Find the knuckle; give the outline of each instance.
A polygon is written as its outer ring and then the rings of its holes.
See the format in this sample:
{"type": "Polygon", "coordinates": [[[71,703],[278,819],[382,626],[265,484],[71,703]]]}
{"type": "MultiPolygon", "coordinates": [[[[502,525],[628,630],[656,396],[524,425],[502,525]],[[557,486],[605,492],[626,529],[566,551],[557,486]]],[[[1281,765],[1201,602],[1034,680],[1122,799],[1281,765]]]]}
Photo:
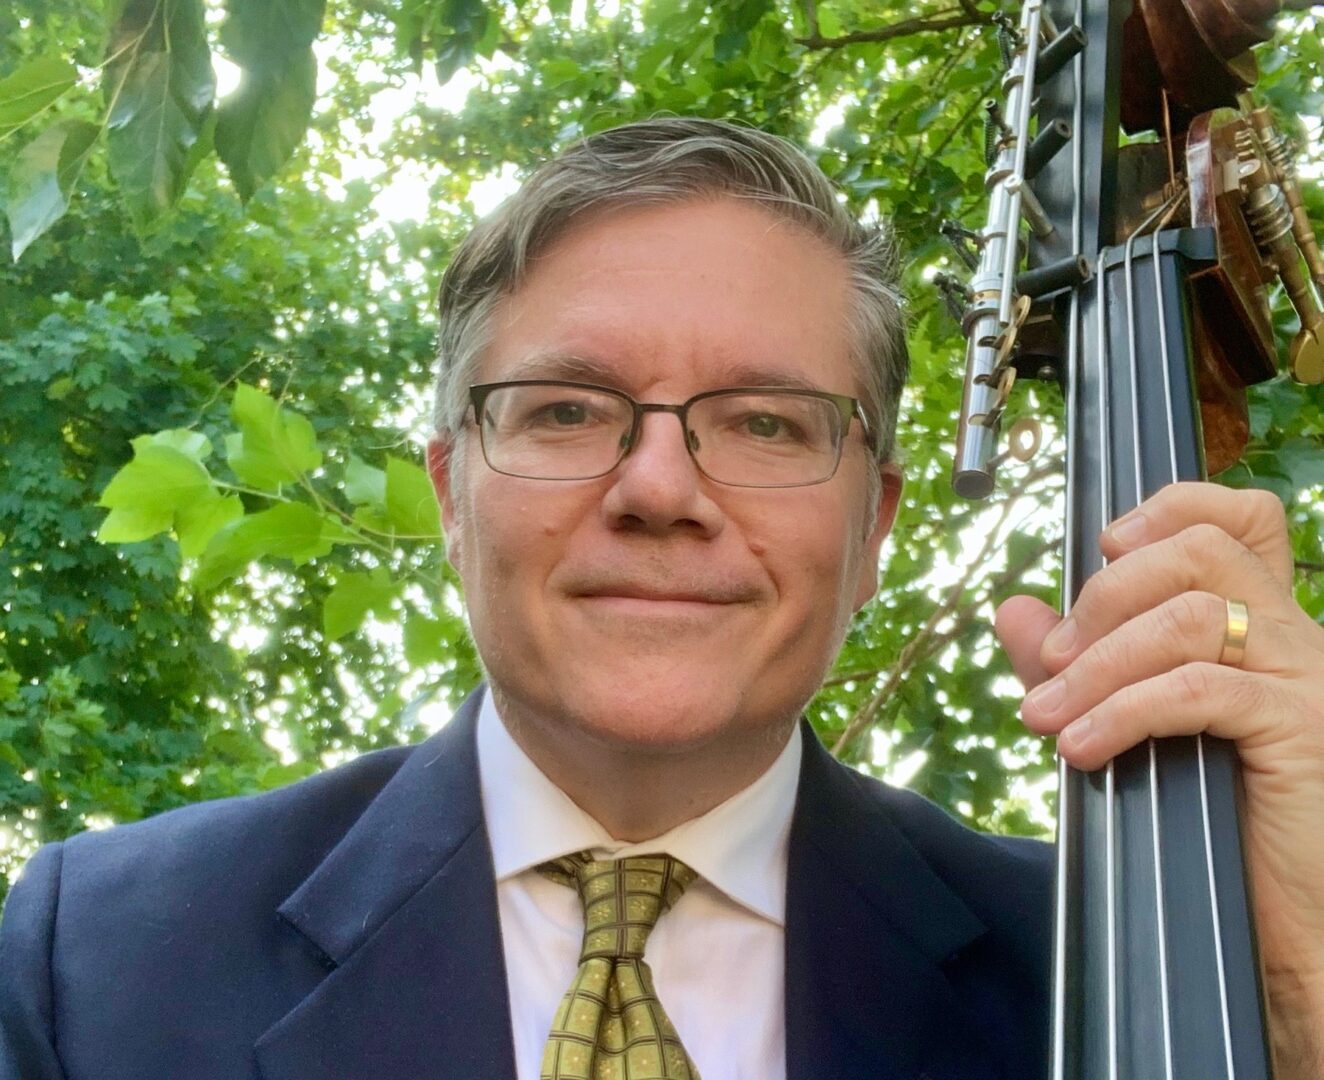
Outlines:
{"type": "Polygon", "coordinates": [[[1197,636],[1210,625],[1211,619],[1218,619],[1219,615],[1213,608],[1221,606],[1212,594],[1193,591],[1180,594],[1163,603],[1156,612],[1159,622],[1159,629],[1165,638],[1187,639],[1197,636]]]}
{"type": "Polygon", "coordinates": [[[1248,506],[1254,521],[1262,525],[1275,528],[1286,525],[1287,518],[1285,509],[1280,499],[1271,492],[1260,489],[1253,489],[1247,493],[1248,506]]]}
{"type": "Polygon", "coordinates": [[[1172,694],[1176,704],[1184,708],[1196,704],[1214,693],[1214,684],[1217,678],[1218,665],[1198,662],[1179,666],[1171,672],[1172,682],[1172,694]]]}
{"type": "Polygon", "coordinates": [[[1179,535],[1179,539],[1187,555],[1193,559],[1202,562],[1212,554],[1224,552],[1231,539],[1223,529],[1210,523],[1202,522],[1187,527],[1179,535]]]}
{"type": "Polygon", "coordinates": [[[1124,573],[1120,561],[1105,566],[1088,579],[1082,589],[1075,606],[1087,605],[1105,610],[1115,609],[1120,612],[1129,613],[1131,606],[1129,602],[1130,592],[1124,585],[1124,573]]]}

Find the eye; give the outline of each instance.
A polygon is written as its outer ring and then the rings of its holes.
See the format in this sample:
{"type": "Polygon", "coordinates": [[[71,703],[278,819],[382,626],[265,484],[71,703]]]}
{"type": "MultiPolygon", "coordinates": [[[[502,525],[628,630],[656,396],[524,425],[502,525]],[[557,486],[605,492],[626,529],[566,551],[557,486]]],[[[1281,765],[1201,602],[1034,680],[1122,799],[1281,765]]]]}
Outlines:
{"type": "Polygon", "coordinates": [[[773,438],[790,434],[787,423],[783,418],[767,413],[752,414],[745,420],[745,427],[748,433],[760,438],[773,438]]]}
{"type": "Polygon", "coordinates": [[[548,401],[531,406],[527,409],[523,423],[524,427],[563,430],[585,427],[605,420],[604,409],[592,402],[584,400],[563,399],[548,401]]]}
{"type": "Polygon", "coordinates": [[[587,410],[583,403],[564,401],[555,403],[546,407],[545,412],[556,424],[569,426],[583,423],[587,418],[587,410]]]}

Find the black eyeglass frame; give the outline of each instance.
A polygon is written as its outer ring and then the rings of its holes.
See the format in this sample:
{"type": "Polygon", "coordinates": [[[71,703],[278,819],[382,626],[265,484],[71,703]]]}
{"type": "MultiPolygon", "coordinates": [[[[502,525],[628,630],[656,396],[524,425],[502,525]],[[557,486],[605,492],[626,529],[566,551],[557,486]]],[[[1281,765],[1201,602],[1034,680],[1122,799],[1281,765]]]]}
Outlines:
{"type": "Polygon", "coordinates": [[[873,433],[858,399],[830,392],[792,387],[738,386],[701,392],[678,404],[639,402],[627,393],[613,387],[555,379],[529,379],[471,385],[469,390],[474,422],[477,428],[485,462],[493,471],[516,478],[546,480],[550,482],[592,480],[608,475],[629,455],[637,444],[644,415],[651,412],[671,413],[679,419],[687,452],[699,472],[714,483],[736,487],[773,488],[812,486],[830,480],[838,469],[852,417],[859,420],[866,447],[873,451],[875,447],[873,433]],[[734,484],[711,476],[696,457],[688,421],[689,410],[694,404],[707,399],[741,394],[778,395],[812,397],[827,401],[836,407],[842,424],[836,446],[836,455],[831,472],[819,480],[773,485],[734,484]],[[582,477],[532,477],[498,468],[489,459],[481,419],[486,399],[497,390],[519,386],[561,386],[604,393],[628,403],[633,411],[632,421],[622,451],[611,466],[599,473],[582,477]]]}

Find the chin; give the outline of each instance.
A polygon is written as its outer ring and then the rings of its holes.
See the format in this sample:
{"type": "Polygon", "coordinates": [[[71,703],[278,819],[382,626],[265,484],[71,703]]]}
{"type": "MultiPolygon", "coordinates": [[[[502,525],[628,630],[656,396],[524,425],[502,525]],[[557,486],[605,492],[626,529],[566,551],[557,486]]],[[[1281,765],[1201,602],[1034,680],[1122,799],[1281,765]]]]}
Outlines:
{"type": "Polygon", "coordinates": [[[741,718],[738,701],[690,675],[679,686],[670,680],[660,680],[614,666],[610,679],[600,667],[590,674],[570,672],[564,681],[501,680],[495,671],[491,673],[498,705],[516,721],[548,729],[550,725],[606,748],[626,753],[682,754],[702,747],[750,721],[741,718]]]}
{"type": "Polygon", "coordinates": [[[649,690],[641,687],[624,694],[620,685],[600,687],[580,686],[570,719],[585,736],[601,744],[627,750],[664,753],[683,752],[700,747],[720,737],[741,722],[732,704],[718,695],[701,693],[691,682],[687,687],[649,690]]]}

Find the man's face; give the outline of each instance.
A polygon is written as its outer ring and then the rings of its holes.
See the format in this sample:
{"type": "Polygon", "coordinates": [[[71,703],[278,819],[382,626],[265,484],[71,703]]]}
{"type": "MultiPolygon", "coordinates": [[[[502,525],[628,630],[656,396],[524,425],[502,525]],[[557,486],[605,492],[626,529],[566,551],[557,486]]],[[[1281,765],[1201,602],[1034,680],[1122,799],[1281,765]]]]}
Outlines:
{"type": "MultiPolygon", "coordinates": [[[[448,445],[434,441],[429,456],[452,560],[463,582],[474,636],[496,691],[523,723],[539,723],[544,737],[574,736],[644,754],[688,751],[727,737],[784,731],[815,690],[842,641],[850,616],[876,589],[878,550],[891,521],[900,484],[887,469],[877,512],[868,505],[870,458],[858,422],[852,422],[836,476],[818,485],[774,490],[724,486],[705,479],[688,456],[676,416],[650,412],[634,450],[608,476],[582,481],[544,481],[500,475],[486,466],[474,429],[453,475],[448,475],[448,445]]],[[[615,387],[644,402],[678,403],[701,391],[726,387],[795,384],[858,397],[859,385],[848,352],[848,280],[844,262],[822,242],[752,203],[714,200],[612,211],[581,222],[535,260],[523,285],[500,305],[478,382],[557,377],[615,387]]]]}

